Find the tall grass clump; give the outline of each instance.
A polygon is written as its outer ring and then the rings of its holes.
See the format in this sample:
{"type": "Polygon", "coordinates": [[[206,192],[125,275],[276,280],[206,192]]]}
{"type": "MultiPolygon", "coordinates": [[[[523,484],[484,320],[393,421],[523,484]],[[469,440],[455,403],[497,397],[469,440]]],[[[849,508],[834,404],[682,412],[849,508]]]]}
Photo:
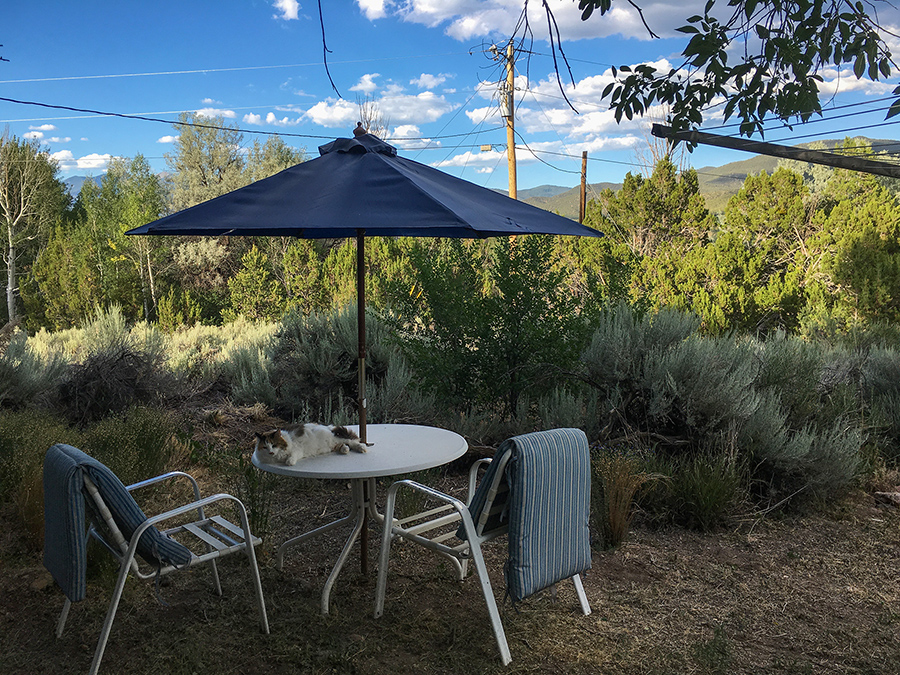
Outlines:
{"type": "Polygon", "coordinates": [[[611,448],[601,445],[596,445],[591,447],[592,482],[591,511],[593,523],[598,536],[601,548],[610,549],[619,546],[625,539],[633,519],[635,498],[643,485],[657,477],[644,471],[643,462],[639,454],[629,448],[611,448]]]}

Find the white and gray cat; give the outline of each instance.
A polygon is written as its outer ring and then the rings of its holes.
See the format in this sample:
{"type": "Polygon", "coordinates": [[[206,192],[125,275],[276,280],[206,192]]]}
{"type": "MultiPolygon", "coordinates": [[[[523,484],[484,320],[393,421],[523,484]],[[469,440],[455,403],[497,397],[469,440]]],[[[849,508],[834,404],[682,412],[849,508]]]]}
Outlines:
{"type": "Polygon", "coordinates": [[[256,433],[255,450],[260,453],[266,453],[276,461],[291,466],[301,459],[333,452],[346,455],[351,451],[363,453],[367,452],[367,447],[374,444],[361,442],[357,434],[343,426],[329,426],[312,423],[306,423],[288,427],[284,429],[273,429],[262,434],[256,433]]]}

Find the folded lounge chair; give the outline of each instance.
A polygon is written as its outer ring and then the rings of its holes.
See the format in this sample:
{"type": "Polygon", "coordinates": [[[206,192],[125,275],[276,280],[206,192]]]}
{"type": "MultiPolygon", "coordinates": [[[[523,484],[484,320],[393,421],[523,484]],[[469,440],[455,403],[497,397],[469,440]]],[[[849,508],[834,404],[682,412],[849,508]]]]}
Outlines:
{"type": "Polygon", "coordinates": [[[158,578],[171,572],[204,563],[209,563],[217,593],[222,594],[215,559],[242,551],[248,558],[262,629],[268,635],[269,628],[254,548],[261,540],[251,534],[245,507],[237,498],[226,494],[217,494],[201,499],[198,485],[192,477],[182,472],[171,472],[127,487],[104,465],[74,447],[58,443],[50,448],[45,457],[43,473],[45,518],[44,564],[65,593],[66,599],[57,626],[56,637],[61,637],[72,602],[82,601],[86,594],[86,545],[89,535],[99,540],[120,563],[118,577],[89,673],[93,675],[98,671],[128,573],[143,579],[158,578]],[[186,477],[192,484],[195,501],[150,518],[145,515],[131,495],[131,491],[169,479],[186,477]],[[235,525],[218,515],[205,517],[204,508],[219,501],[230,501],[235,505],[241,524],[235,525]],[[154,525],[193,512],[197,517],[196,521],[161,531],[154,525]],[[194,550],[176,540],[176,534],[180,539],[191,540],[194,550]],[[150,565],[140,565],[138,556],[150,565]]]}
{"type": "Polygon", "coordinates": [[[411,480],[398,481],[388,489],[376,592],[375,617],[383,615],[391,541],[399,538],[419,544],[448,557],[453,563],[460,579],[465,577],[468,559],[474,562],[504,666],[512,660],[481,550],[481,544],[507,534],[509,555],[505,570],[507,592],[515,603],[566,578],[573,579],[582,612],[586,615],[591,611],[579,575],[591,567],[588,524],[590,505],[590,459],[587,438],[579,429],[557,429],[514,437],[500,445],[489,465],[476,490],[475,480],[479,462],[471,468],[468,504],[411,480]],[[399,489],[415,489],[445,505],[401,520],[393,519],[399,489]]]}

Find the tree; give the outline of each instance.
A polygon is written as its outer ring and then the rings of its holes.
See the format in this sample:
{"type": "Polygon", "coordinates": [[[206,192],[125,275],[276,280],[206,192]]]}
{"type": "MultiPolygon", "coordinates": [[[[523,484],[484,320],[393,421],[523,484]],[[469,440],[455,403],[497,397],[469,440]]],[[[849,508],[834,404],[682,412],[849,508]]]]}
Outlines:
{"type": "Polygon", "coordinates": [[[283,290],[271,273],[268,258],[254,245],[243,258],[243,268],[227,282],[230,293],[230,306],[223,314],[223,320],[234,321],[239,315],[254,321],[265,320],[270,321],[280,319],[284,312],[285,302],[283,290]]]}
{"type": "Polygon", "coordinates": [[[244,180],[248,184],[267,177],[307,160],[305,149],[295,149],[287,145],[278,135],[268,137],[265,143],[261,144],[258,140],[254,140],[248,151],[245,163],[244,180]]]}
{"type": "MultiPolygon", "coordinates": [[[[648,64],[612,69],[617,80],[608,86],[603,94],[610,97],[617,120],[643,114],[656,104],[670,106],[671,125],[677,130],[699,126],[714,100],[724,99],[724,121],[737,116],[743,136],[763,132],[763,121],[771,115],[788,122],[795,119],[805,121],[821,111],[819,86],[823,69],[851,64],[856,78],[888,79],[893,70],[892,56],[885,37],[893,35],[878,22],[877,8],[891,6],[882,0],[866,3],[849,0],[719,0],[708,0],[702,13],[692,16],[677,30],[690,38],[682,53],[683,63],[665,73],[648,64]]],[[[613,9],[613,0],[577,0],[585,21],[596,11],[602,16],[613,9]]],[[[553,14],[546,0],[541,1],[551,27],[556,25],[553,14]]],[[[886,117],[900,113],[900,98],[894,100],[886,117]]],[[[559,45],[559,31],[551,32],[551,41],[559,45]]],[[[649,35],[657,37],[644,19],[649,35]]],[[[632,6],[642,13],[633,0],[627,2],[632,6]]],[[[900,86],[892,94],[900,97],[900,86]]]]}
{"type": "Polygon", "coordinates": [[[29,244],[39,238],[48,237],[51,225],[65,213],[69,205],[70,199],[64,185],[58,179],[58,165],[46,152],[42,152],[37,141],[23,141],[5,132],[0,137],[0,234],[3,240],[2,253],[7,270],[6,281],[6,299],[7,319],[12,322],[18,319],[17,301],[19,272],[18,266],[29,244]]]}
{"type": "Polygon", "coordinates": [[[221,118],[211,119],[188,113],[182,113],[176,126],[180,131],[173,153],[166,153],[165,159],[172,172],[171,181],[172,187],[171,204],[174,211],[181,210],[216,197],[245,185],[247,181],[243,174],[244,162],[241,146],[244,137],[236,128],[228,127],[221,118]]]}

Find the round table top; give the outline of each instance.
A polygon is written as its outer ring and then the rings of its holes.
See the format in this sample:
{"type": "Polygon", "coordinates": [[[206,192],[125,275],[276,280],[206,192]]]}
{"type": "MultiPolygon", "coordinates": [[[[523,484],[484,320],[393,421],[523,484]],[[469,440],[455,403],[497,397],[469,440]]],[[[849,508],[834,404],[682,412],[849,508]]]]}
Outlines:
{"type": "MultiPolygon", "coordinates": [[[[367,429],[367,441],[373,444],[366,453],[351,452],[347,454],[332,453],[302,459],[292,466],[274,462],[268,456],[264,457],[255,452],[252,457],[253,464],[262,470],[281,475],[305,478],[338,479],[369,478],[388,476],[413,472],[442,465],[461,457],[469,447],[464,438],[454,432],[436,427],[396,424],[368,424],[367,429]]],[[[348,424],[348,428],[358,433],[358,426],[348,424]]]]}

